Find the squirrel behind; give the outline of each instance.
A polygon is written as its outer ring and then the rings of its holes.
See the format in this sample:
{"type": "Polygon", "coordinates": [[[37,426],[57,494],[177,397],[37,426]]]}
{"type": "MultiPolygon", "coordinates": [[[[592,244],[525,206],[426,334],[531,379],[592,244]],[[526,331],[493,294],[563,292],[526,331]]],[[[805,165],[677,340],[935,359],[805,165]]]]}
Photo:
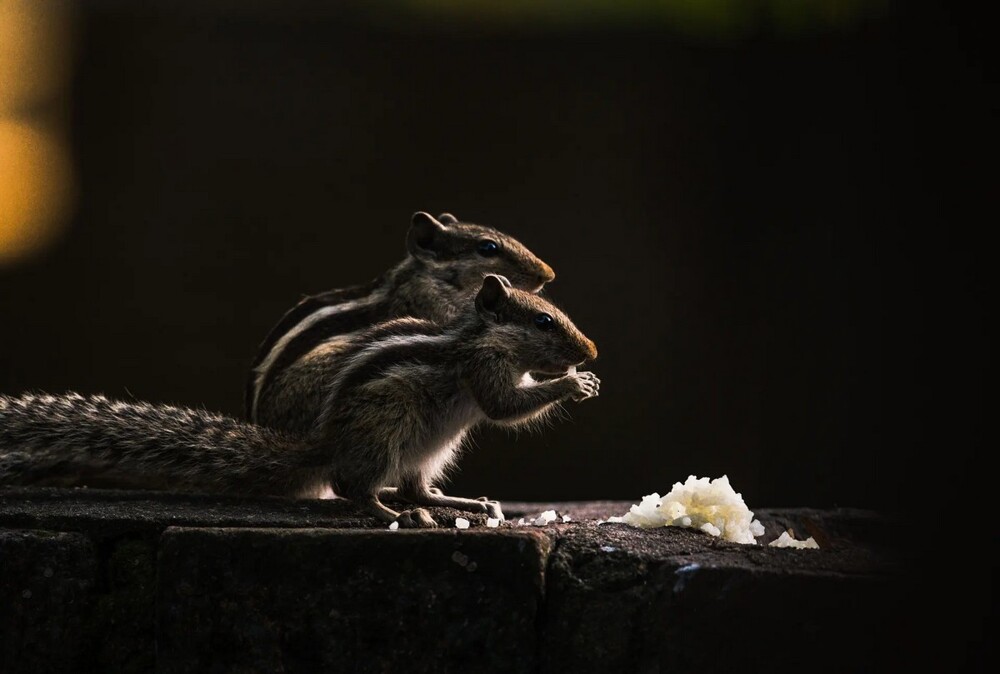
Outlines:
{"type": "Polygon", "coordinates": [[[101,397],[30,395],[0,398],[0,485],[49,484],[88,484],[92,479],[146,489],[311,497],[331,486],[338,495],[351,499],[384,522],[398,521],[402,527],[431,527],[435,524],[427,511],[419,507],[396,513],[378,498],[392,484],[396,496],[416,506],[446,506],[502,518],[499,502],[449,497],[433,486],[456,459],[466,433],[483,420],[506,426],[531,423],[565,400],[579,401],[598,395],[600,381],[592,372],[577,372],[575,367],[597,356],[596,348],[556,306],[538,296],[516,289],[503,276],[489,275],[461,313],[445,324],[408,317],[381,323],[352,337],[343,354],[344,364],[328,387],[317,422],[307,432],[298,434],[257,426],[201,411],[141,403],[112,402],[101,397]],[[557,376],[540,382],[531,378],[532,372],[557,376]]]}
{"type": "Polygon", "coordinates": [[[486,272],[505,276],[515,288],[535,293],[556,276],[550,267],[515,239],[490,227],[462,222],[449,213],[435,218],[421,211],[413,215],[406,242],[407,256],[403,261],[367,285],[334,290],[304,298],[283,316],[259,347],[246,391],[246,418],[252,422],[290,431],[305,432],[312,427],[321,410],[325,388],[331,377],[342,365],[342,356],[352,334],[391,318],[412,317],[444,323],[455,317],[476,293],[486,272]]]}

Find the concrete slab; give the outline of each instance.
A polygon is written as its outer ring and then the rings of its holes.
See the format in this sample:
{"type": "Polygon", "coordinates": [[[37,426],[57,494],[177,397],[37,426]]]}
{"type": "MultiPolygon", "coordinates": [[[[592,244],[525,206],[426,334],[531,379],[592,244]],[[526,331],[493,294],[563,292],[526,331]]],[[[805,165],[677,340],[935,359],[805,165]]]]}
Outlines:
{"type": "Polygon", "coordinates": [[[97,565],[95,548],[87,537],[78,534],[43,531],[0,529],[0,672],[11,674],[19,672],[80,672],[90,657],[90,636],[87,626],[97,583],[97,565]]]}
{"type": "Polygon", "coordinates": [[[542,603],[549,539],[536,532],[446,531],[357,531],[250,529],[170,529],[162,537],[159,573],[159,671],[163,673],[252,671],[302,673],[325,671],[376,672],[532,672],[536,670],[537,626],[542,603]]]}

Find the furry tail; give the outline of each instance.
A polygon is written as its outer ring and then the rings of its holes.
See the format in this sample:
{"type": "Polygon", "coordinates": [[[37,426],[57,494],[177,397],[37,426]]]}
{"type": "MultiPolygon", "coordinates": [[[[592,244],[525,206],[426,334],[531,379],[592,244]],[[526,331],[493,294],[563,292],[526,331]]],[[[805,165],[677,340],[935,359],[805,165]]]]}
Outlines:
{"type": "Polygon", "coordinates": [[[160,405],[111,401],[101,396],[83,396],[73,393],[58,396],[44,395],[0,396],[0,485],[87,485],[220,493],[268,494],[290,496],[304,495],[318,488],[326,478],[323,458],[295,436],[204,411],[160,405]]]}

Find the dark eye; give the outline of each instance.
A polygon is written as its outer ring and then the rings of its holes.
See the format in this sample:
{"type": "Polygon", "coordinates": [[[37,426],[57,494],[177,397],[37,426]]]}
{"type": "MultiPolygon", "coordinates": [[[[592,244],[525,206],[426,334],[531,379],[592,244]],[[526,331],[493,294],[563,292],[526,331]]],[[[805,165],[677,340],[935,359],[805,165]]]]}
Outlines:
{"type": "Polygon", "coordinates": [[[477,246],[477,251],[481,256],[488,257],[496,255],[499,251],[499,246],[495,241],[489,240],[482,240],[477,246]]]}
{"type": "Polygon", "coordinates": [[[542,330],[552,330],[555,326],[555,321],[548,313],[539,313],[534,318],[534,322],[537,327],[542,330]]]}

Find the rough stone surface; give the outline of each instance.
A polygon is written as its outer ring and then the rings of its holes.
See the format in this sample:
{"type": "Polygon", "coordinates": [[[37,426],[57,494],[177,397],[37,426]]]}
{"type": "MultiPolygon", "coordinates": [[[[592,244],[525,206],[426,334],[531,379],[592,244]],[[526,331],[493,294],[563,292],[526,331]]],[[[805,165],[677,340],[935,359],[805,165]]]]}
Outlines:
{"type": "Polygon", "coordinates": [[[90,655],[86,627],[97,579],[96,551],[86,536],[68,533],[0,529],[0,672],[11,674],[18,672],[73,672],[82,670],[90,655]]]}
{"type": "Polygon", "coordinates": [[[156,539],[147,537],[119,539],[102,543],[101,593],[96,599],[89,623],[89,633],[94,649],[94,671],[139,674],[155,669],[155,645],[156,539]]]}
{"type": "Polygon", "coordinates": [[[536,627],[549,540],[533,531],[499,535],[490,532],[424,531],[369,532],[252,530],[170,529],[163,536],[160,561],[160,671],[173,673],[239,671],[308,672],[331,671],[372,672],[530,672],[535,670],[536,627]]]}
{"type": "Polygon", "coordinates": [[[627,512],[631,502],[504,503],[507,522],[487,529],[484,516],[463,515],[473,523],[468,531],[454,529],[455,510],[433,510],[440,530],[395,532],[345,502],[231,498],[83,489],[4,489],[0,491],[0,600],[13,610],[0,612],[0,672],[166,672],[463,671],[545,672],[890,671],[895,663],[889,650],[900,642],[904,593],[899,541],[914,537],[902,524],[863,510],[757,509],[765,530],[757,545],[741,546],[684,528],[641,529],[598,521],[627,512]],[[814,536],[820,550],[776,549],[765,545],[789,528],[799,539],[814,536]],[[560,519],[546,526],[517,526],[546,510],[556,510],[560,519]]]}
{"type": "Polygon", "coordinates": [[[857,671],[859,661],[869,663],[883,655],[878,640],[888,621],[898,587],[895,583],[896,563],[864,549],[844,545],[818,550],[797,550],[732,544],[696,531],[669,528],[638,530],[623,524],[588,525],[565,529],[552,555],[547,578],[547,611],[543,637],[542,672],[672,671],[721,672],[800,668],[812,671],[857,671]]]}
{"type": "Polygon", "coordinates": [[[89,532],[101,537],[125,534],[158,533],[171,526],[252,527],[285,527],[289,528],[332,527],[354,528],[373,527],[384,528],[375,519],[359,512],[348,503],[341,500],[299,500],[275,498],[246,499],[238,497],[168,494],[119,490],[37,488],[5,488],[0,491],[0,526],[13,526],[89,532]]]}

